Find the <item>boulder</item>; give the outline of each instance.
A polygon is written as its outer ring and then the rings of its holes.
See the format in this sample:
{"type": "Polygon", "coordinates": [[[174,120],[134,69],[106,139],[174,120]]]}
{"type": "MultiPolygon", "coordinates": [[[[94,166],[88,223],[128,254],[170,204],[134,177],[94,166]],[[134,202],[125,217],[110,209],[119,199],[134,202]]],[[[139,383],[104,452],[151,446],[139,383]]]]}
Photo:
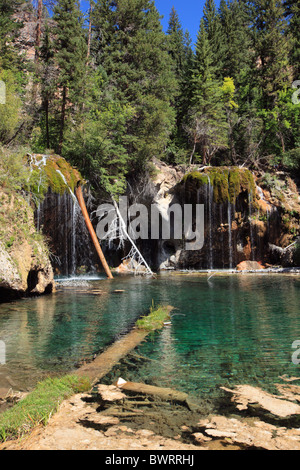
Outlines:
{"type": "Polygon", "coordinates": [[[237,270],[240,271],[254,271],[266,269],[258,262],[256,261],[243,261],[237,266],[237,270]]]}

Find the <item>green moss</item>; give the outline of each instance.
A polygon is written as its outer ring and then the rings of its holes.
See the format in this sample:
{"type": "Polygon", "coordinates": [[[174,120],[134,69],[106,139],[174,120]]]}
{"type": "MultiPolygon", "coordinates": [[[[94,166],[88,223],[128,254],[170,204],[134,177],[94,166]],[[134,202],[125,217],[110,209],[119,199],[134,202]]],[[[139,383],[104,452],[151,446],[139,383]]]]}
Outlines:
{"type": "Polygon", "coordinates": [[[194,171],[184,176],[182,184],[192,185],[193,188],[198,189],[210,183],[213,186],[214,202],[219,203],[224,203],[229,201],[234,204],[236,202],[236,198],[243,192],[254,195],[256,194],[256,190],[254,178],[251,172],[247,169],[242,169],[235,167],[231,168],[225,167],[211,167],[202,172],[194,171]]]}
{"type": "Polygon", "coordinates": [[[235,168],[229,172],[229,193],[230,201],[231,203],[235,203],[237,197],[240,193],[241,188],[240,179],[240,170],[235,168]]]}
{"type": "Polygon", "coordinates": [[[57,194],[62,194],[69,190],[70,187],[72,191],[74,191],[78,183],[83,181],[83,180],[79,172],[74,168],[62,157],[54,155],[47,156],[46,165],[39,168],[33,168],[31,186],[35,186],[39,185],[39,192],[45,195],[49,186],[53,192],[57,194]]]}
{"type": "Polygon", "coordinates": [[[164,328],[164,322],[170,318],[170,308],[168,307],[160,306],[155,308],[153,304],[148,315],[143,317],[137,321],[135,326],[139,329],[142,329],[148,331],[152,331],[164,328]]]}
{"type": "Polygon", "coordinates": [[[190,173],[186,175],[185,175],[182,181],[184,183],[188,182],[192,182],[196,184],[198,188],[204,185],[208,185],[209,182],[208,177],[205,173],[201,173],[197,171],[194,171],[190,173]]]}

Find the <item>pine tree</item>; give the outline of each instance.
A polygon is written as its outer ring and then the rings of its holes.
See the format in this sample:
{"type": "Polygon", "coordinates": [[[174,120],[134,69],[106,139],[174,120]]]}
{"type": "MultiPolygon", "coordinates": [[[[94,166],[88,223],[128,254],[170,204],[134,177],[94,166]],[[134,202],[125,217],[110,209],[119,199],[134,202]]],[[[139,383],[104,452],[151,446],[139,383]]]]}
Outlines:
{"type": "Polygon", "coordinates": [[[206,0],[204,6],[203,13],[204,27],[207,34],[208,41],[210,45],[215,71],[218,77],[222,79],[223,59],[224,52],[223,48],[224,46],[222,40],[222,31],[220,17],[218,14],[215,2],[214,0],[206,0]]]}
{"type": "Polygon", "coordinates": [[[202,18],[196,46],[196,51],[194,68],[193,73],[193,90],[190,109],[188,115],[188,121],[185,128],[190,137],[192,145],[192,152],[190,158],[190,163],[192,163],[198,146],[202,156],[202,161],[204,165],[209,164],[218,150],[226,148],[228,143],[227,134],[227,127],[225,112],[222,99],[222,93],[221,84],[216,78],[216,71],[215,69],[212,48],[210,44],[207,29],[205,25],[205,19],[202,18]]]}
{"type": "Polygon", "coordinates": [[[168,50],[173,60],[175,67],[176,76],[179,81],[182,76],[185,65],[186,60],[185,39],[184,33],[180,22],[178,14],[173,6],[170,16],[169,23],[167,32],[168,38],[168,50]]]}
{"type": "Polygon", "coordinates": [[[290,45],[289,40],[285,33],[287,29],[287,23],[284,17],[285,10],[282,0],[256,0],[251,2],[254,8],[255,20],[254,26],[255,28],[255,47],[257,58],[257,75],[262,97],[262,108],[271,109],[275,106],[279,96],[279,92],[288,85],[290,80],[289,63],[289,59],[290,45]]]}
{"type": "Polygon", "coordinates": [[[174,106],[176,113],[176,126],[168,150],[169,155],[168,160],[172,162],[180,162],[185,160],[185,151],[183,150],[186,144],[183,132],[183,121],[186,115],[190,99],[190,93],[191,73],[193,62],[193,51],[191,45],[192,42],[188,31],[184,32],[178,15],[173,6],[170,16],[169,25],[167,32],[168,40],[168,52],[172,58],[175,75],[179,86],[178,94],[175,101],[174,106]]]}
{"type": "Polygon", "coordinates": [[[239,86],[239,84],[246,73],[249,77],[252,57],[251,54],[251,42],[249,26],[250,20],[244,3],[237,0],[225,1],[227,0],[221,0],[219,12],[222,30],[222,42],[223,46],[222,50],[223,54],[222,63],[222,73],[223,77],[232,77],[235,81],[236,85],[239,86]]]}
{"type": "Polygon", "coordinates": [[[58,81],[58,85],[61,95],[60,129],[57,149],[58,153],[62,153],[62,148],[64,141],[64,134],[68,108],[68,103],[72,102],[72,107],[75,109],[82,99],[82,87],[85,74],[85,68],[87,52],[87,48],[83,28],[83,21],[78,0],[58,0],[57,4],[54,9],[54,21],[56,22],[54,47],[55,55],[55,60],[59,70],[58,81]]]}
{"type": "Polygon", "coordinates": [[[146,0],[119,0],[113,4],[105,0],[100,0],[95,7],[93,33],[94,40],[92,49],[95,56],[97,65],[103,67],[107,76],[106,96],[122,107],[128,105],[135,110],[134,115],[127,124],[127,131],[123,139],[128,155],[129,168],[134,169],[142,168],[153,156],[160,157],[163,153],[174,125],[174,112],[171,106],[171,102],[176,91],[177,86],[172,66],[171,58],[168,54],[166,37],[162,30],[159,15],[152,1],[146,0]]]}
{"type": "Polygon", "coordinates": [[[294,79],[299,81],[300,77],[300,5],[298,0],[286,0],[285,3],[286,17],[289,22],[288,30],[291,34],[292,38],[291,38],[293,42],[291,50],[291,63],[294,68],[294,79]]]}
{"type": "Polygon", "coordinates": [[[269,155],[273,153],[277,154],[286,150],[285,135],[289,125],[284,116],[285,100],[282,98],[286,93],[291,84],[291,76],[289,60],[290,50],[290,44],[289,37],[285,34],[287,30],[287,23],[285,19],[285,11],[283,0],[256,0],[251,2],[253,7],[255,18],[254,24],[255,48],[257,59],[256,76],[260,98],[258,103],[259,109],[258,115],[264,120],[264,151],[269,155]]]}
{"type": "Polygon", "coordinates": [[[17,10],[19,6],[23,3],[21,0],[0,0],[0,67],[7,69],[11,69],[17,66],[18,61],[17,58],[17,54],[13,46],[13,42],[22,24],[17,22],[13,17],[13,15],[17,10]]]}
{"type": "Polygon", "coordinates": [[[43,143],[46,144],[46,148],[50,149],[50,110],[51,104],[54,100],[55,93],[56,89],[57,75],[58,72],[54,60],[54,56],[53,43],[51,39],[51,29],[46,21],[44,34],[39,53],[39,58],[41,62],[39,69],[40,73],[42,105],[42,113],[45,123],[44,127],[45,129],[45,134],[42,138],[43,143]]]}

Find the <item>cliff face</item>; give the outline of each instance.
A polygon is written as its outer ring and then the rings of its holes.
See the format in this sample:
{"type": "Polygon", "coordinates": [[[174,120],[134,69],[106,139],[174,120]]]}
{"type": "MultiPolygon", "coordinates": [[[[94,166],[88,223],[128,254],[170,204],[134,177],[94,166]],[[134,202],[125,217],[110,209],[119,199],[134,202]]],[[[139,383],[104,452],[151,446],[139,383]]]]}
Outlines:
{"type": "Polygon", "coordinates": [[[208,167],[200,169],[194,166],[187,174],[179,167],[174,169],[155,161],[157,173],[152,182],[156,195],[152,200],[158,207],[163,217],[168,218],[168,209],[174,204],[204,205],[204,227],[205,241],[202,249],[186,251],[184,241],[174,239],[158,241],[155,250],[157,267],[161,269],[175,268],[184,269],[235,269],[238,264],[244,261],[255,261],[262,265],[273,265],[294,266],[299,262],[294,243],[300,233],[300,198],[297,186],[290,176],[284,172],[268,173],[251,173],[248,169],[233,167],[208,167]]]}
{"type": "Polygon", "coordinates": [[[42,236],[36,232],[34,221],[34,213],[32,207],[21,195],[2,188],[0,191],[0,199],[1,203],[0,214],[1,221],[0,232],[0,302],[4,302],[12,299],[30,295],[37,295],[51,293],[54,289],[53,269],[50,262],[48,249],[42,236]]]}

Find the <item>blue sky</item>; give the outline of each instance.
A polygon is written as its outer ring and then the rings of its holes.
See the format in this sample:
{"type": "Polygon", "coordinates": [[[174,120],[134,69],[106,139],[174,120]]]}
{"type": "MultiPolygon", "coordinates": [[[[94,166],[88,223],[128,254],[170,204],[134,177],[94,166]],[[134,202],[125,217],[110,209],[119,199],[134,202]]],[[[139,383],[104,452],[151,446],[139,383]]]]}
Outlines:
{"type": "MultiPolygon", "coordinates": [[[[202,16],[203,8],[205,0],[155,0],[156,7],[163,17],[162,22],[164,30],[166,30],[168,26],[169,16],[173,5],[177,11],[184,30],[188,29],[194,42],[196,41],[197,34],[199,29],[200,21],[202,16]]],[[[81,3],[83,10],[87,9],[89,3],[88,0],[81,0],[80,4],[81,3]]],[[[220,0],[216,0],[217,8],[219,5],[220,0]]]]}

